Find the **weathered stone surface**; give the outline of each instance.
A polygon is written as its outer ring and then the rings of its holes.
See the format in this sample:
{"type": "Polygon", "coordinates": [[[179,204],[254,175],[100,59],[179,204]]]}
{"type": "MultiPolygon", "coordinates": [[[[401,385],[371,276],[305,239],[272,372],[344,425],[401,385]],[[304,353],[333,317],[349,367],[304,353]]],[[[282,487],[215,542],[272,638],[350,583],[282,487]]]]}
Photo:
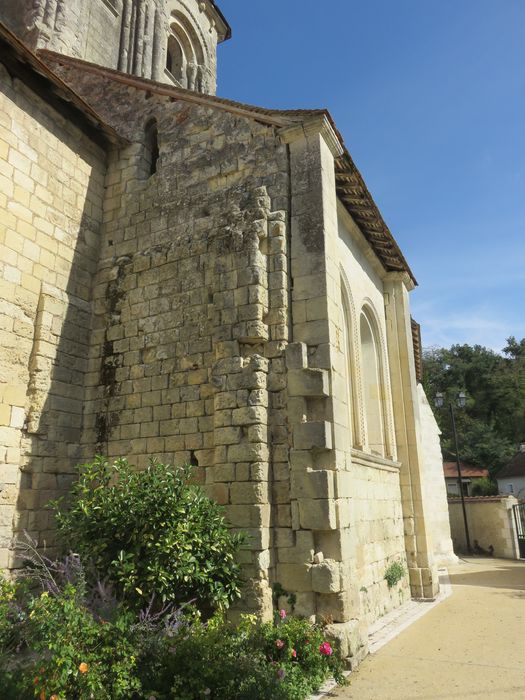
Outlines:
{"type": "Polygon", "coordinates": [[[317,369],[290,369],[287,374],[288,388],[289,395],[293,397],[299,396],[308,397],[324,397],[329,395],[329,376],[327,370],[317,369]]]}
{"type": "MultiPolygon", "coordinates": [[[[59,109],[61,86],[50,101],[1,68],[0,125],[0,339],[3,351],[0,360],[0,566],[8,564],[10,536],[24,528],[55,546],[56,539],[46,502],[70,489],[76,464],[98,453],[127,457],[140,469],[152,458],[194,465],[194,478],[224,509],[234,530],[248,532],[239,559],[248,582],[246,594],[232,614],[252,610],[271,616],[271,585],[278,582],[297,596],[296,613],[312,618],[371,622],[408,597],[408,576],[391,592],[383,578],[390,561],[407,563],[413,592],[430,597],[435,593],[431,527],[419,527],[439,499],[422,486],[423,474],[433,473],[433,490],[439,491],[435,450],[430,471],[422,469],[425,434],[437,432],[430,415],[419,425],[408,298],[410,275],[387,270],[337,197],[346,157],[327,116],[263,112],[179,90],[170,93],[149,82],[117,78],[110,72],[46,55],[49,66],[99,113],[100,127],[87,127],[76,99],[59,109]]],[[[146,23],[168,7],[163,0],[134,3],[140,21],[126,23],[108,0],[63,3],[58,26],[38,27],[31,40],[143,77],[153,76],[168,81],[164,26],[146,23]]],[[[206,44],[206,60],[177,67],[181,84],[213,92],[216,38],[224,31],[210,2],[174,2],[206,44]]],[[[364,627],[352,627],[344,635],[347,652],[358,658],[364,627]]],[[[1,7],[15,24],[35,17],[15,14],[9,0],[1,7]]],[[[440,548],[446,547],[441,501],[440,548]]],[[[38,14],[45,4],[37,0],[30,7],[38,14]]]]}
{"type": "Polygon", "coordinates": [[[324,560],[322,563],[314,565],[311,570],[312,576],[312,584],[313,590],[319,593],[338,593],[341,589],[341,582],[340,567],[339,563],[332,560],[324,560]]]}

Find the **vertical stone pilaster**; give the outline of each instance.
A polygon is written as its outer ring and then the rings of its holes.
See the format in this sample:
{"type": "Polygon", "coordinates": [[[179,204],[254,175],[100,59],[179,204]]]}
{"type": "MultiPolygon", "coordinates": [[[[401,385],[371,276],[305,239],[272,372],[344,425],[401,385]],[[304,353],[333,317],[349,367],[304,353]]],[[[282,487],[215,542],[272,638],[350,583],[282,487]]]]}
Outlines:
{"type": "Polygon", "coordinates": [[[292,184],[292,230],[291,253],[293,328],[293,343],[287,349],[288,413],[294,441],[290,459],[291,477],[292,525],[296,556],[290,560],[285,559],[290,554],[280,551],[276,577],[285,588],[298,591],[302,605],[301,613],[320,618],[329,616],[338,623],[349,623],[359,615],[355,578],[351,576],[352,538],[347,536],[350,525],[350,510],[346,494],[338,493],[338,471],[344,468],[339,434],[335,430],[334,368],[340,364],[340,333],[335,321],[340,315],[337,203],[335,184],[334,158],[341,154],[341,146],[328,121],[323,117],[284,132],[284,138],[290,145],[292,184]]]}
{"type": "Polygon", "coordinates": [[[412,595],[416,598],[433,599],[438,591],[437,570],[433,562],[432,544],[425,519],[424,504],[422,459],[419,441],[419,412],[408,295],[410,280],[404,273],[389,273],[385,280],[385,310],[386,314],[389,358],[394,406],[394,417],[398,458],[401,463],[400,478],[406,549],[412,595]]]}

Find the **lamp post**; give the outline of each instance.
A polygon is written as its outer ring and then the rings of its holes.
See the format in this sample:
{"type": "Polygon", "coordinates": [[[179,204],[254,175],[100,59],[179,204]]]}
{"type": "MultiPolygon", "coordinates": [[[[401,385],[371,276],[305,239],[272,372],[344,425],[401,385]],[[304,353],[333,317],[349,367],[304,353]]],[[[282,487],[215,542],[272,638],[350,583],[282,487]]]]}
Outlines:
{"type": "MultiPolygon", "coordinates": [[[[455,417],[453,402],[449,402],[449,407],[453,432],[455,446],[458,481],[459,491],[461,499],[467,548],[468,554],[472,553],[465,502],[464,496],[460,461],[459,454],[458,441],[455,417]]],[[[460,391],[457,397],[457,403],[460,408],[464,408],[466,404],[466,392],[460,391]]],[[[442,408],[444,404],[444,397],[442,393],[438,392],[435,398],[435,404],[437,408],[442,408]]]]}

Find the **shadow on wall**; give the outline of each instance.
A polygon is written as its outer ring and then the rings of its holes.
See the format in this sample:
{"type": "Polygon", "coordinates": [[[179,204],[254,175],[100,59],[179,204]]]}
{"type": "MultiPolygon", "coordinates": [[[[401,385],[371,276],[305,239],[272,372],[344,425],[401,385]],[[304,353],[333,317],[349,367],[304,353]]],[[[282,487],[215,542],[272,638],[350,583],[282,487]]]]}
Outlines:
{"type": "MultiPolygon", "coordinates": [[[[26,375],[18,381],[27,382],[26,419],[20,432],[21,472],[13,526],[14,537],[25,531],[42,545],[45,541],[52,555],[56,546],[53,515],[46,507],[49,501],[67,493],[75,477],[75,467],[82,460],[81,437],[92,322],[92,290],[100,249],[106,154],[67,121],[35,99],[24,89],[15,93],[17,107],[31,114],[32,123],[24,124],[30,141],[36,149],[38,169],[46,174],[40,182],[42,197],[38,203],[38,215],[49,224],[40,241],[40,251],[52,251],[52,260],[45,270],[42,265],[34,266],[32,274],[36,291],[40,282],[40,293],[26,313],[34,323],[31,349],[17,357],[18,371],[22,365],[26,375]]],[[[15,567],[21,563],[12,561],[15,567]]]]}

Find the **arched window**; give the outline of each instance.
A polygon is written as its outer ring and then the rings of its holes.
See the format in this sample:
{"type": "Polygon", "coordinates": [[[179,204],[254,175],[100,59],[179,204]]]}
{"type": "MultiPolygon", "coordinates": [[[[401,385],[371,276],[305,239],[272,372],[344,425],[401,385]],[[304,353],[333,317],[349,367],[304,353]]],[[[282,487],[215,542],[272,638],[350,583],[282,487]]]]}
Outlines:
{"type": "Polygon", "coordinates": [[[385,423],[384,419],[385,399],[385,393],[382,378],[382,369],[381,354],[375,322],[371,314],[364,308],[361,314],[360,323],[362,378],[363,401],[365,410],[367,443],[369,450],[374,454],[385,456],[385,423]]]}
{"type": "Polygon", "coordinates": [[[201,40],[192,20],[179,10],[173,10],[171,14],[166,60],[166,68],[182,87],[194,90],[202,91],[205,87],[202,75],[202,67],[210,62],[205,49],[205,43],[201,40]]]}
{"type": "Polygon", "coordinates": [[[166,63],[166,69],[182,84],[183,82],[183,77],[185,73],[185,57],[181,45],[175,36],[171,35],[168,40],[168,45],[166,63]]]}
{"type": "Polygon", "coordinates": [[[159,156],[158,132],[157,121],[153,117],[146,125],[145,130],[145,172],[147,173],[147,177],[150,177],[156,173],[159,156]]]}

